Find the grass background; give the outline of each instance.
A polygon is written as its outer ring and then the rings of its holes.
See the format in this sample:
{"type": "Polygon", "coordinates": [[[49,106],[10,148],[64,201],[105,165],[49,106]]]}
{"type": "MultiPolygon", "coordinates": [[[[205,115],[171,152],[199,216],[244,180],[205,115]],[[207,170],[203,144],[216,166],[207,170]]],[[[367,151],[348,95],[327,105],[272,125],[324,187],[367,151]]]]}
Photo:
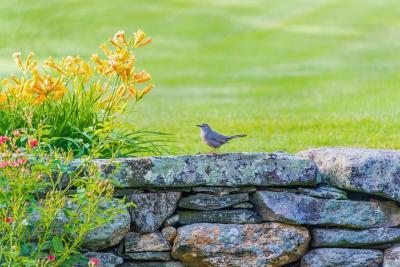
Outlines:
{"type": "Polygon", "coordinates": [[[355,146],[399,149],[400,144],[400,3],[396,0],[290,0],[286,1],[264,0],[174,0],[137,1],[115,0],[101,0],[7,1],[0,1],[0,74],[4,76],[16,70],[10,55],[17,50],[26,53],[33,50],[39,58],[64,56],[71,54],[89,58],[92,53],[99,52],[98,45],[121,28],[130,34],[140,27],[154,39],[153,44],[139,51],[137,55],[140,65],[151,73],[157,88],[129,114],[128,118],[140,128],[175,133],[176,146],[171,151],[175,154],[205,152],[209,149],[200,142],[198,129],[194,125],[205,121],[217,130],[227,134],[248,133],[249,137],[233,141],[220,151],[269,151],[282,150],[293,152],[310,147],[327,146],[355,146]]]}

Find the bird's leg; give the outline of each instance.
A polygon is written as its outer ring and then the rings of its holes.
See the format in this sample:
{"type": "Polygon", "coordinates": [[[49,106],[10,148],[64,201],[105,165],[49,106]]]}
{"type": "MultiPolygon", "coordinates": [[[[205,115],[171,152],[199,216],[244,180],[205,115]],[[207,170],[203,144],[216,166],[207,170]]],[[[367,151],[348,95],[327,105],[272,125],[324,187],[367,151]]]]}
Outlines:
{"type": "Polygon", "coordinates": [[[216,148],[215,148],[208,153],[214,154],[218,154],[215,152],[220,148],[218,147],[216,148]]]}

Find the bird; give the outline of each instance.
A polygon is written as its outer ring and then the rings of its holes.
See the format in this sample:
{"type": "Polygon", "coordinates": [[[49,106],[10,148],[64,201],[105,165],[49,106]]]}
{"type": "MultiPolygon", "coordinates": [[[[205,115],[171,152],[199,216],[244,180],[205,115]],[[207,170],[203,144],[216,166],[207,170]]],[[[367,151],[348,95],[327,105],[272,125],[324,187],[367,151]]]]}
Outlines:
{"type": "Polygon", "coordinates": [[[203,142],[209,146],[213,148],[209,153],[214,153],[218,148],[227,143],[232,139],[241,137],[245,137],[248,135],[244,134],[240,134],[229,136],[222,135],[211,129],[211,128],[208,124],[204,123],[197,125],[196,126],[200,128],[200,135],[203,142]]]}

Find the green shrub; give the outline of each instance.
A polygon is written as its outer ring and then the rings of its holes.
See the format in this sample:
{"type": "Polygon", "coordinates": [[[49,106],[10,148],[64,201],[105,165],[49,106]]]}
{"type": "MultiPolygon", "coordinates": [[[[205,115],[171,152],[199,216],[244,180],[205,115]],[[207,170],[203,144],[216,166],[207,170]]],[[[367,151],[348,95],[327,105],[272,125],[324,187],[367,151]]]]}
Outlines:
{"type": "Polygon", "coordinates": [[[112,198],[113,192],[113,187],[110,181],[102,177],[101,172],[97,166],[92,164],[89,157],[82,158],[82,164],[72,171],[71,166],[72,154],[55,150],[49,151],[43,148],[46,144],[26,134],[16,131],[10,137],[0,136],[0,265],[5,266],[71,266],[76,263],[84,261],[87,265],[87,260],[78,252],[79,248],[88,232],[113,219],[121,210],[111,205],[105,205],[116,199],[112,198]]]}

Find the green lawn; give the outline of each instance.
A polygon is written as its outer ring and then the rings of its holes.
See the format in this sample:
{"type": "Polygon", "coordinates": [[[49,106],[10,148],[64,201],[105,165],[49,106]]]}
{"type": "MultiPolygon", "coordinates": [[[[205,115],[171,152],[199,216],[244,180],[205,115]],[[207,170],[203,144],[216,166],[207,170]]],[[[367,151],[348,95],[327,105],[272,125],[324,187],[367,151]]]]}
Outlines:
{"type": "Polygon", "coordinates": [[[120,28],[128,32],[141,28],[155,39],[153,44],[141,50],[137,56],[145,69],[152,73],[157,87],[145,100],[138,105],[129,117],[140,128],[175,133],[176,146],[172,153],[190,153],[205,152],[209,149],[200,143],[198,130],[195,124],[206,122],[225,134],[248,133],[248,138],[233,141],[220,151],[269,151],[282,150],[293,152],[310,147],[327,146],[355,146],[389,148],[400,148],[400,7],[398,0],[293,0],[289,1],[263,0],[132,1],[122,0],[7,1],[0,1],[0,72],[3,76],[15,70],[10,55],[15,51],[27,52],[33,49],[40,58],[73,54],[89,57],[91,53],[100,51],[97,46],[120,28]]]}

